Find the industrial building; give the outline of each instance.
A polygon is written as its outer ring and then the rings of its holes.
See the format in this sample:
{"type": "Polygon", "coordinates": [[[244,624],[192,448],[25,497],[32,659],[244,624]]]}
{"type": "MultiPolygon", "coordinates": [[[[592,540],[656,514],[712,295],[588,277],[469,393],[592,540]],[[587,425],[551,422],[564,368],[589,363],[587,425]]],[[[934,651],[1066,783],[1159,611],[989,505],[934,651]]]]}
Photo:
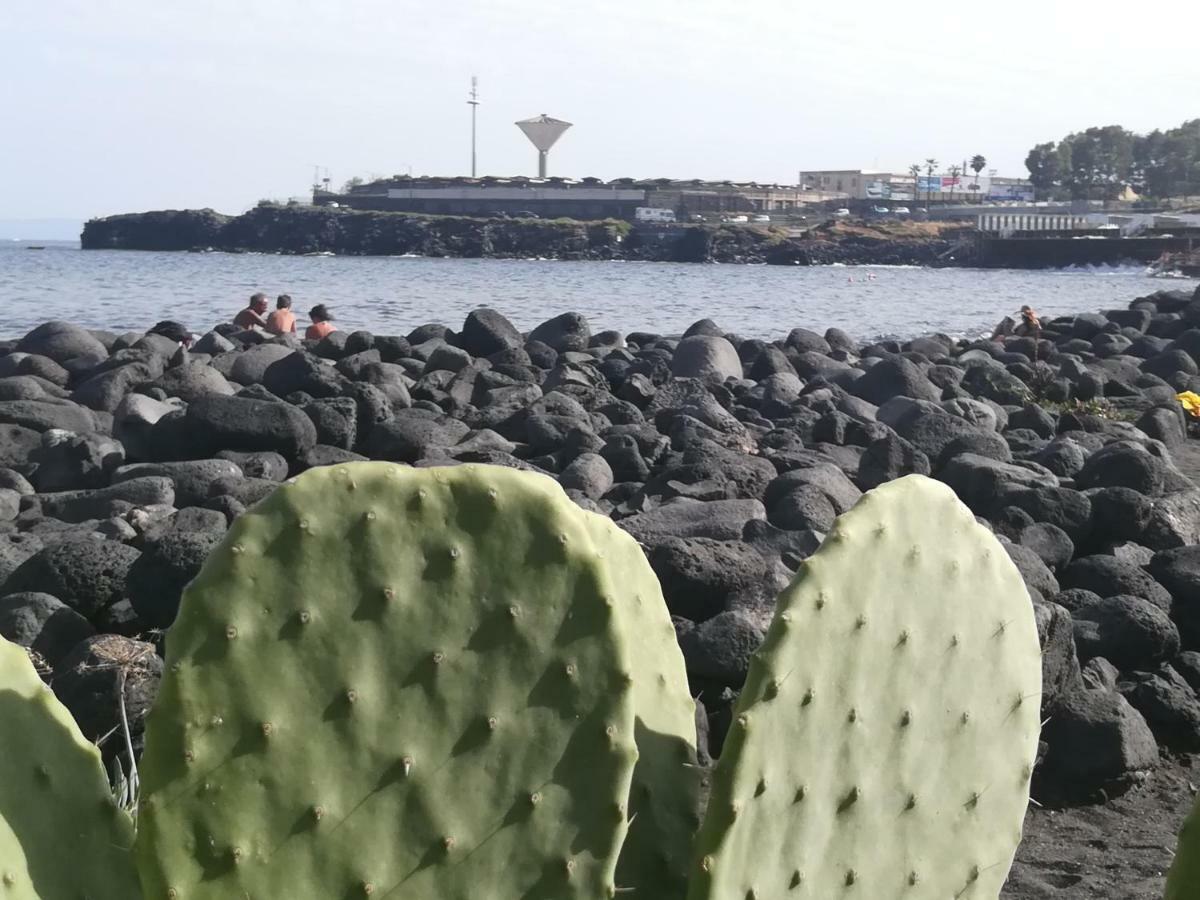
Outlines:
{"type": "Polygon", "coordinates": [[[399,176],[352,187],[342,194],[314,188],[313,205],[336,205],[357,209],[468,216],[533,215],[543,218],[563,217],[590,220],[608,218],[634,220],[637,207],[670,208],[681,218],[707,214],[787,212],[812,204],[845,198],[845,194],[825,191],[806,191],[794,186],[664,179],[642,180],[627,178],[606,182],[596,178],[571,179],[556,177],[539,178],[517,177],[446,178],[399,176]]]}

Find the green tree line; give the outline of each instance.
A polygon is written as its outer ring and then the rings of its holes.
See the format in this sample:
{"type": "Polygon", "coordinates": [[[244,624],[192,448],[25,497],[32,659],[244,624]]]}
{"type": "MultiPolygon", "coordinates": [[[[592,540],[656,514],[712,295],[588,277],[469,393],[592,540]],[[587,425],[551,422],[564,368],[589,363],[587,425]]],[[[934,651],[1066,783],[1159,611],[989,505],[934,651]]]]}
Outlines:
{"type": "Polygon", "coordinates": [[[1159,198],[1200,194],[1200,119],[1192,119],[1175,128],[1139,134],[1117,125],[1094,127],[1068,135],[1060,141],[1039,144],[1031,149],[1026,159],[1031,181],[1041,197],[1104,200],[1117,198],[1127,185],[1143,196],[1159,198]]]}

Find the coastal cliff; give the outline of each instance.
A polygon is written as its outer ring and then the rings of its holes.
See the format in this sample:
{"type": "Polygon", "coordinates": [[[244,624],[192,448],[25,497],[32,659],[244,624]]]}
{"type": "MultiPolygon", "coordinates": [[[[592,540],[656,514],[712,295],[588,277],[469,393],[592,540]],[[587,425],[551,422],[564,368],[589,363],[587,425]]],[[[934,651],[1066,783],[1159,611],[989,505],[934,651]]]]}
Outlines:
{"type": "Polygon", "coordinates": [[[837,263],[935,265],[963,264],[967,245],[960,233],[908,228],[825,225],[797,238],[778,228],[729,225],[635,226],[616,220],[597,221],[469,218],[338,209],[263,205],[238,216],[227,216],[208,209],[123,214],[87,221],[80,239],[84,249],[262,252],[288,254],[333,253],[341,255],[405,255],[474,258],[548,258],[570,260],[624,260],[802,265],[837,263]]]}

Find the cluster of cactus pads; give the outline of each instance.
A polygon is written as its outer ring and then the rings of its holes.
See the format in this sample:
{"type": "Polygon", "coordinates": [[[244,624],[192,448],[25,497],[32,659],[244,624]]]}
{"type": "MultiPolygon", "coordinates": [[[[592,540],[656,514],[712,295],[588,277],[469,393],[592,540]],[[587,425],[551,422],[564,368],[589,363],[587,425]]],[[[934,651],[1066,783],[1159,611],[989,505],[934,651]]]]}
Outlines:
{"type": "Polygon", "coordinates": [[[661,590],[637,543],[606,518],[581,511],[550,478],[488,466],[413,469],[380,462],[308,471],[239,519],[189,589],[166,642],[167,672],[147,725],[138,831],[109,798],[100,761],[15,647],[0,647],[0,900],[232,900],[380,898],[534,900],[791,900],[795,898],[996,898],[1019,841],[1039,727],[1040,656],[1031,606],[1018,574],[997,542],[943,486],[915,475],[877,488],[846,514],[782,596],[765,643],[755,658],[710,789],[696,760],[694,706],[661,590]]]}

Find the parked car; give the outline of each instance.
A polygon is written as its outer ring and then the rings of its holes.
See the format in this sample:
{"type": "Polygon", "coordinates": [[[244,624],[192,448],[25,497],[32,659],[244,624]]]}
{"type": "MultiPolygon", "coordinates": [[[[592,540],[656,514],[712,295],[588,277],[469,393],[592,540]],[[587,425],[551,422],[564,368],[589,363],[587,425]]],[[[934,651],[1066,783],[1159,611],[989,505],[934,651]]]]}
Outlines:
{"type": "Polygon", "coordinates": [[[676,219],[674,210],[669,208],[637,207],[635,210],[635,221],[642,222],[674,223],[676,219]]]}
{"type": "Polygon", "coordinates": [[[849,208],[839,208],[834,211],[834,216],[841,217],[846,217],[851,215],[849,208]]]}
{"type": "Polygon", "coordinates": [[[729,217],[728,221],[732,223],[745,223],[749,221],[748,216],[744,215],[736,215],[729,217]]]}
{"type": "Polygon", "coordinates": [[[768,215],[760,214],[753,217],[753,221],[761,223],[764,222],[770,222],[772,218],[768,215]]]}
{"type": "Polygon", "coordinates": [[[889,209],[884,206],[875,206],[871,208],[873,213],[879,215],[885,215],[889,213],[889,209]]]}
{"type": "Polygon", "coordinates": [[[911,215],[911,212],[909,208],[905,206],[898,206],[893,209],[893,213],[897,215],[911,215]]]}

